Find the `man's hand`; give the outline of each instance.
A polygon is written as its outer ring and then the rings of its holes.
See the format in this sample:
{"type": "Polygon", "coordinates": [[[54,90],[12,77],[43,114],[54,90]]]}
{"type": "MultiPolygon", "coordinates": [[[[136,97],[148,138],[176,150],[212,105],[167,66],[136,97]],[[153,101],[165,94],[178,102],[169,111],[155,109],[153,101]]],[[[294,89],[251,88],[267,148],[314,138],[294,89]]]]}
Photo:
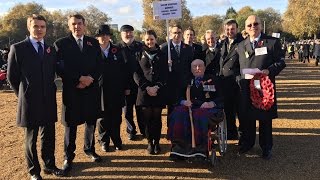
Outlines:
{"type": "Polygon", "coordinates": [[[124,91],[124,93],[126,96],[130,95],[130,89],[128,89],[124,91]]]}
{"type": "Polygon", "coordinates": [[[80,82],[76,87],[80,89],[84,89],[86,86],[86,85],[80,82]]]}
{"type": "Polygon", "coordinates": [[[267,74],[265,75],[269,75],[269,70],[268,69],[264,69],[263,71],[262,69],[262,73],[267,74]]]}
{"type": "Polygon", "coordinates": [[[201,106],[200,108],[211,108],[215,107],[215,103],[211,102],[204,102],[201,106]]]}
{"type": "Polygon", "coordinates": [[[80,82],[81,83],[85,85],[86,86],[90,86],[91,82],[92,84],[94,80],[91,76],[81,76],[79,80],[80,82]]]}
{"type": "Polygon", "coordinates": [[[158,87],[157,86],[149,87],[149,86],[146,88],[148,95],[153,96],[157,96],[158,87]]]}
{"type": "Polygon", "coordinates": [[[186,101],[183,101],[183,105],[189,107],[193,106],[192,105],[192,102],[188,100],[184,100],[186,101]]]}

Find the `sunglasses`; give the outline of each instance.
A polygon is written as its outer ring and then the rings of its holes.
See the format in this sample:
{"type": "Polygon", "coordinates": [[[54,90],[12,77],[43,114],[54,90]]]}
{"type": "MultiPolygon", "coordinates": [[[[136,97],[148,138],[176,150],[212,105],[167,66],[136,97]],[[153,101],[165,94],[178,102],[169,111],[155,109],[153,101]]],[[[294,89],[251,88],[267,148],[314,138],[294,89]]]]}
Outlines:
{"type": "Polygon", "coordinates": [[[249,27],[249,28],[258,26],[260,24],[258,22],[254,22],[256,23],[248,24],[247,27],[249,27]]]}

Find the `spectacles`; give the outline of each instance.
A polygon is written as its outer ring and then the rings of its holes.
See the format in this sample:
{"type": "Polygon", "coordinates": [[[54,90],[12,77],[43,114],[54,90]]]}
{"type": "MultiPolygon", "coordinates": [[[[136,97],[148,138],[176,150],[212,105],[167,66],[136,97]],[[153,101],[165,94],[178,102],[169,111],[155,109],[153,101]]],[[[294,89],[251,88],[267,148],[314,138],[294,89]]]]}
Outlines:
{"type": "Polygon", "coordinates": [[[183,32],[171,32],[174,34],[181,34],[183,32]]]}
{"type": "Polygon", "coordinates": [[[248,24],[247,27],[249,27],[249,28],[258,26],[260,24],[258,22],[254,22],[256,23],[248,24]]]}

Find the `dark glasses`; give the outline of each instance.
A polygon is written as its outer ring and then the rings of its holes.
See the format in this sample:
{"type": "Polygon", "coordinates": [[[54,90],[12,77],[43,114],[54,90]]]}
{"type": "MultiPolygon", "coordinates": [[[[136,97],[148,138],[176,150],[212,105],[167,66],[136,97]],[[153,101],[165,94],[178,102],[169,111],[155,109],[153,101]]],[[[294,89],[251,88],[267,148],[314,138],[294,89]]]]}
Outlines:
{"type": "Polygon", "coordinates": [[[259,23],[258,22],[254,22],[256,23],[248,24],[247,27],[251,28],[252,26],[255,27],[259,25],[259,23]]]}

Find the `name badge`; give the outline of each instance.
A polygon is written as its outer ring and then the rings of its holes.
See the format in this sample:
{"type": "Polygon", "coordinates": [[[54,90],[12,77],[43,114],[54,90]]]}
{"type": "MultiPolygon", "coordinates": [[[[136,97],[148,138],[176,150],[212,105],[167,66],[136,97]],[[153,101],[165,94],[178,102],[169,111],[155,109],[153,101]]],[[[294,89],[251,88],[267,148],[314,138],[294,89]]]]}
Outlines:
{"type": "Polygon", "coordinates": [[[267,54],[267,47],[263,47],[259,48],[255,48],[255,56],[258,56],[267,54]]]}
{"type": "Polygon", "coordinates": [[[216,85],[203,85],[203,91],[207,91],[214,92],[216,91],[215,86],[216,85]]]}

